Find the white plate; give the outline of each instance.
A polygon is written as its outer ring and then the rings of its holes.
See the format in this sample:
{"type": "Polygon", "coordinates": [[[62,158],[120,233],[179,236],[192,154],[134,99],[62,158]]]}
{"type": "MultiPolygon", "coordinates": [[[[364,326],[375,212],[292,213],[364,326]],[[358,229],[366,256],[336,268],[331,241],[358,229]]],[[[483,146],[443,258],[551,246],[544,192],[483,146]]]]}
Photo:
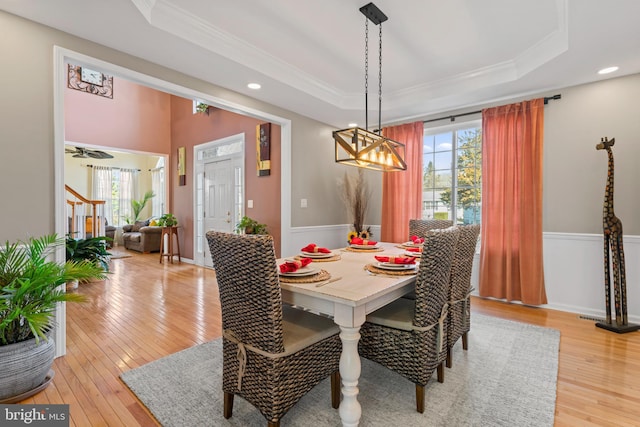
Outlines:
{"type": "Polygon", "coordinates": [[[299,256],[310,258],[328,258],[334,256],[333,252],[327,253],[315,253],[301,251],[299,256]]]}
{"type": "Polygon", "coordinates": [[[417,244],[410,241],[411,242],[406,242],[402,244],[402,246],[407,247],[411,247],[413,248],[418,247],[422,247],[423,245],[423,243],[421,243],[417,244]]]}
{"type": "Polygon", "coordinates": [[[284,276],[299,277],[309,276],[317,273],[318,269],[312,267],[306,266],[301,268],[294,272],[290,272],[286,273],[280,272],[280,275],[284,276]]]}
{"type": "Polygon", "coordinates": [[[418,264],[396,264],[385,262],[377,262],[375,266],[382,269],[393,270],[412,270],[416,269],[417,265],[418,264]]]}
{"type": "Polygon", "coordinates": [[[413,252],[405,251],[404,255],[406,256],[415,257],[421,257],[422,253],[420,252],[413,252]]]}
{"type": "Polygon", "coordinates": [[[351,248],[362,249],[379,249],[379,247],[376,243],[376,245],[365,245],[355,244],[351,244],[350,246],[351,248]]]}

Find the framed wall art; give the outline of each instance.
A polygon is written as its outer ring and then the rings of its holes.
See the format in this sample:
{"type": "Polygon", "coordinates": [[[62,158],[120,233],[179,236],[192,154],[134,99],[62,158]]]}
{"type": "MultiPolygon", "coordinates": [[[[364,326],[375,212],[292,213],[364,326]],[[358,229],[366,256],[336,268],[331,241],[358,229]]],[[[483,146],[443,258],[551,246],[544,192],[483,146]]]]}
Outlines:
{"type": "Polygon", "coordinates": [[[177,151],[178,156],[177,157],[178,184],[180,186],[186,185],[186,147],[179,147],[177,151]]]}
{"type": "Polygon", "coordinates": [[[68,87],[77,90],[108,98],[113,99],[113,77],[92,69],[71,64],[68,64],[68,87]]]}
{"type": "Polygon", "coordinates": [[[256,155],[257,161],[257,176],[270,176],[270,137],[271,123],[264,123],[256,126],[256,145],[257,151],[256,155]]]}

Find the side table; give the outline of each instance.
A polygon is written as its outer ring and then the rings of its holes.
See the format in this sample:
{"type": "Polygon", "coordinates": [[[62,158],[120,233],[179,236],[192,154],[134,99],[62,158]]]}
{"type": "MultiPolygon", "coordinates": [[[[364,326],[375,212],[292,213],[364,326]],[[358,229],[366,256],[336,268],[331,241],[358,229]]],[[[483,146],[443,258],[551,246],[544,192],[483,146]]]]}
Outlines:
{"type": "Polygon", "coordinates": [[[162,227],[162,230],[160,244],[160,258],[159,262],[162,264],[165,257],[169,259],[172,264],[176,254],[178,257],[178,262],[181,262],[179,242],[178,231],[178,226],[170,226],[168,227],[162,227]],[[166,254],[165,252],[165,236],[167,236],[167,241],[166,254]],[[175,239],[176,247],[177,251],[174,251],[174,247],[173,242],[175,235],[175,239]]]}

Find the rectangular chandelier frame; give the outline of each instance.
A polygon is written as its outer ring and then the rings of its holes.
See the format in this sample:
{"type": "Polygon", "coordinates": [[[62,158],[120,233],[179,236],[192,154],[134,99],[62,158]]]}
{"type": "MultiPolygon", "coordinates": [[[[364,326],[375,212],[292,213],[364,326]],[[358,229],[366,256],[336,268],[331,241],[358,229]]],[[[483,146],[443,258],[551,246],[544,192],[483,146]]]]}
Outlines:
{"type": "Polygon", "coordinates": [[[406,170],[405,155],[405,145],[359,127],[355,127],[336,131],[333,131],[333,137],[335,141],[335,162],[380,171],[402,171],[406,170]]]}

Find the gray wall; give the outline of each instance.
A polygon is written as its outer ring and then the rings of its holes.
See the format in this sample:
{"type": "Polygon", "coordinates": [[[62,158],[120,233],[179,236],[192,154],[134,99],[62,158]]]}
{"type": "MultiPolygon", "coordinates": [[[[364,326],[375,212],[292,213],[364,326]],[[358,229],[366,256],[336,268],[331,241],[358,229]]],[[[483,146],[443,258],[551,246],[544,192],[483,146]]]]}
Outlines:
{"type": "Polygon", "coordinates": [[[544,231],[575,233],[602,233],[602,212],[607,171],[607,153],[594,148],[603,136],[617,139],[613,149],[615,161],[615,213],[622,221],[625,235],[640,235],[640,190],[638,186],[640,182],[640,74],[563,89],[561,100],[550,102],[545,111],[544,200],[544,231]]]}
{"type": "MultiPolygon", "coordinates": [[[[333,143],[329,126],[294,113],[265,103],[88,41],[0,11],[0,25],[4,36],[0,38],[0,48],[3,66],[0,70],[0,141],[3,151],[0,161],[0,197],[3,202],[0,241],[23,239],[29,236],[37,236],[54,231],[54,178],[53,79],[53,49],[55,45],[84,54],[161,79],[259,110],[290,119],[292,123],[293,166],[292,189],[292,226],[338,224],[347,223],[346,212],[334,185],[323,178],[341,175],[346,168],[333,162],[333,143]],[[300,198],[308,198],[309,208],[300,209],[300,198]]],[[[371,222],[379,223],[379,216],[371,222]]],[[[379,184],[376,193],[380,192],[379,184]]]]}
{"type": "MultiPolygon", "coordinates": [[[[0,39],[3,66],[0,73],[0,141],[3,151],[0,161],[0,196],[3,202],[0,241],[21,239],[31,235],[39,235],[54,231],[53,90],[53,46],[57,45],[124,67],[292,120],[292,227],[348,223],[348,216],[338,193],[338,181],[345,172],[355,173],[355,169],[335,164],[333,158],[334,147],[331,135],[332,127],[279,108],[116,51],[0,11],[0,26],[5,36],[0,39]],[[307,199],[309,208],[299,208],[302,197],[307,199]]],[[[637,219],[640,205],[636,187],[640,179],[637,163],[640,158],[640,125],[637,102],[640,97],[640,74],[586,85],[550,91],[539,95],[562,94],[562,99],[550,102],[545,111],[544,230],[548,232],[601,233],[602,202],[606,172],[606,156],[593,148],[602,136],[615,137],[616,175],[616,212],[623,222],[626,235],[640,235],[640,223],[637,219]]],[[[380,224],[381,175],[375,172],[367,172],[373,192],[366,223],[380,224]]]]}

